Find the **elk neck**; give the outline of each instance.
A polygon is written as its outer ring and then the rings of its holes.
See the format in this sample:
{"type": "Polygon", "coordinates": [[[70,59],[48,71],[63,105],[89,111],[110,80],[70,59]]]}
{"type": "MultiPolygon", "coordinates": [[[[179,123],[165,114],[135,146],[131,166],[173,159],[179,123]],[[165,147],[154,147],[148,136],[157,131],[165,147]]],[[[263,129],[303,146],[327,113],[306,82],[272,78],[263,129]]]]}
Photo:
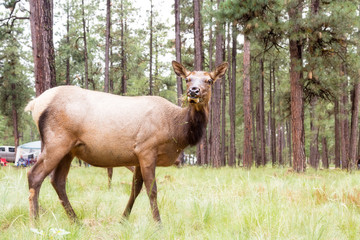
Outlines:
{"type": "Polygon", "coordinates": [[[201,105],[202,106],[189,104],[188,108],[183,108],[181,113],[182,113],[178,120],[177,126],[181,126],[176,129],[178,142],[182,149],[189,145],[193,146],[197,144],[201,139],[205,131],[208,120],[208,110],[209,112],[208,102],[201,105]]]}

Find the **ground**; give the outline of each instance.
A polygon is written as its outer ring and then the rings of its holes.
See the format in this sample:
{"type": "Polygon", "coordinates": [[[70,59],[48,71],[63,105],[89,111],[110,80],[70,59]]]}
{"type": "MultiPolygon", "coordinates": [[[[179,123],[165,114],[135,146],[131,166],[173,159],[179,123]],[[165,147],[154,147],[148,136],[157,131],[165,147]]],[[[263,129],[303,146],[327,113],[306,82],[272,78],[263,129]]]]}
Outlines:
{"type": "Polygon", "coordinates": [[[159,208],[163,223],[161,227],[155,224],[152,217],[148,198],[144,190],[139,196],[128,221],[120,223],[121,215],[126,205],[130,191],[132,175],[130,171],[124,168],[115,168],[112,188],[108,191],[106,169],[78,167],[73,164],[68,177],[67,191],[71,202],[80,219],[79,223],[73,224],[67,217],[48,179],[45,180],[40,192],[40,221],[34,226],[29,225],[28,194],[26,168],[0,167],[0,239],[172,239],[357,239],[360,234],[360,174],[357,170],[351,174],[341,170],[309,170],[304,174],[297,174],[288,169],[265,167],[249,171],[238,168],[234,169],[228,168],[214,169],[201,167],[165,168],[157,168],[158,196],[159,208]]]}

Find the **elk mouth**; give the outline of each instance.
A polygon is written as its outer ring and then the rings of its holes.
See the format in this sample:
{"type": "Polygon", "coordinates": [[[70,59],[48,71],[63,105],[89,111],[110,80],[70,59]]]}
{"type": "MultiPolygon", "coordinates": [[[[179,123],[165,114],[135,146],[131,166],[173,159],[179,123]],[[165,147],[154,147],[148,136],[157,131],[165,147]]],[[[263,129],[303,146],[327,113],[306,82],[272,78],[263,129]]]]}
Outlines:
{"type": "Polygon", "coordinates": [[[196,104],[200,102],[201,102],[201,98],[200,97],[196,97],[188,96],[187,98],[189,103],[192,104],[196,104]]]}

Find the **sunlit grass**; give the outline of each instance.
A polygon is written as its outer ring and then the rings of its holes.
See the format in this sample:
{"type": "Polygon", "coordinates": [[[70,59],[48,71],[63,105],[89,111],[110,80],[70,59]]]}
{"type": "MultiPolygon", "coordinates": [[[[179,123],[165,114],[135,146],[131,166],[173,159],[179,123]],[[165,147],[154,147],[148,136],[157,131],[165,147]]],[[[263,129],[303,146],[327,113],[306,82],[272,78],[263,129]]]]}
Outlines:
{"type": "Polygon", "coordinates": [[[17,169],[12,167],[0,168],[0,239],[96,239],[358,239],[360,235],[360,172],[350,174],[340,170],[325,170],[317,171],[309,170],[304,174],[297,174],[287,169],[255,168],[250,171],[226,168],[218,169],[195,167],[177,168],[157,168],[158,201],[163,224],[159,227],[152,219],[148,197],[144,190],[139,196],[128,221],[120,223],[122,213],[129,197],[132,177],[131,172],[124,168],[115,168],[112,188],[108,191],[106,170],[92,167],[88,168],[72,167],[68,177],[67,192],[74,209],[80,219],[79,223],[72,223],[67,217],[48,179],[44,181],[40,194],[40,218],[35,228],[44,232],[43,237],[30,230],[28,207],[28,191],[26,175],[26,169],[17,169]],[[62,236],[51,236],[51,228],[63,229],[70,234],[62,236]]]}

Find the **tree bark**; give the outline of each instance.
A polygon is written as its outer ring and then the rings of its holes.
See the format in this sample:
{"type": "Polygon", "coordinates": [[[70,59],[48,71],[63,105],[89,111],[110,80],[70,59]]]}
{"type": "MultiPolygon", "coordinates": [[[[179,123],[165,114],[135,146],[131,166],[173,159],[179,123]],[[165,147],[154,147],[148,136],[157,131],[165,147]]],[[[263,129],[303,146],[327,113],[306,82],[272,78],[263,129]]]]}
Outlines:
{"type": "MultiPolygon", "coordinates": [[[[203,45],[202,38],[201,15],[200,13],[201,9],[201,5],[200,0],[193,0],[194,25],[194,54],[195,70],[198,71],[202,71],[203,69],[203,45]]],[[[197,150],[196,152],[198,165],[200,165],[204,164],[206,156],[206,153],[207,137],[205,133],[204,135],[197,146],[197,150]]]]}
{"type": "Polygon", "coordinates": [[[149,95],[153,95],[153,79],[152,68],[153,48],[152,50],[153,46],[153,4],[152,0],[150,0],[151,7],[150,14],[150,27],[149,25],[150,33],[150,40],[149,47],[150,51],[149,70],[149,95]]]}
{"type": "Polygon", "coordinates": [[[329,169],[328,152],[327,146],[327,142],[326,137],[323,137],[322,140],[322,160],[323,166],[325,169],[329,169]]]}
{"type": "Polygon", "coordinates": [[[85,9],[84,0],[82,0],[82,18],[83,32],[84,50],[84,57],[85,75],[85,88],[88,89],[89,76],[88,75],[88,62],[87,39],[86,29],[85,14],[85,9]]]}
{"type": "Polygon", "coordinates": [[[264,104],[265,106],[264,97],[264,63],[262,57],[260,60],[260,69],[261,73],[259,85],[259,117],[260,123],[259,121],[260,139],[260,149],[261,165],[264,167],[267,161],[266,158],[266,151],[265,132],[265,117],[264,104]]]}
{"type": "Polygon", "coordinates": [[[15,104],[17,100],[16,91],[16,85],[17,84],[13,83],[11,85],[13,95],[12,96],[12,118],[13,128],[14,144],[16,151],[19,144],[19,124],[18,113],[18,109],[16,108],[16,104],[15,104]]]}
{"type": "Polygon", "coordinates": [[[270,72],[271,75],[272,73],[272,84],[273,84],[272,88],[272,92],[271,109],[271,139],[271,147],[272,165],[275,166],[276,164],[277,159],[276,152],[276,130],[275,105],[276,105],[275,101],[276,87],[275,68],[274,63],[270,66],[272,69],[270,72]]]}
{"type": "MultiPolygon", "coordinates": [[[[221,94],[222,92],[221,103],[222,104],[221,111],[221,154],[220,152],[221,158],[221,165],[224,166],[226,165],[226,138],[226,91],[227,93],[226,87],[226,83],[225,76],[222,80],[222,89],[221,94]]],[[[227,47],[228,61],[230,65],[230,58],[229,60],[230,52],[230,24],[228,24],[227,43],[227,47]]],[[[228,77],[230,74],[231,69],[228,69],[228,77]]]]}
{"type": "Polygon", "coordinates": [[[105,48],[105,73],[104,88],[104,92],[108,93],[109,91],[109,54],[110,44],[109,46],[110,41],[110,37],[111,21],[111,2],[112,1],[108,0],[106,2],[106,25],[105,48]]]}
{"type": "MultiPolygon", "coordinates": [[[[317,123],[316,107],[317,103],[317,96],[312,96],[310,100],[310,125],[312,136],[310,144],[310,165],[315,169],[317,169],[319,164],[319,149],[318,144],[319,146],[318,139],[319,127],[317,123]]],[[[310,69],[309,70],[309,77],[310,81],[317,78],[314,74],[314,70],[317,64],[313,62],[316,57],[315,52],[317,52],[316,49],[315,41],[313,38],[309,38],[309,51],[310,59],[308,60],[310,69]]],[[[311,12],[312,16],[316,16],[318,14],[320,6],[320,0],[311,0],[311,12]]],[[[312,29],[313,33],[317,33],[315,29],[312,29]]]]}
{"type": "Polygon", "coordinates": [[[310,101],[310,125],[312,136],[312,138],[310,144],[310,165],[315,169],[317,169],[319,164],[319,158],[318,141],[319,127],[317,126],[316,119],[316,109],[317,99],[316,97],[312,97],[310,101]]]}
{"type": "MultiPolygon", "coordinates": [[[[181,44],[180,25],[180,0],[175,0],[175,6],[174,4],[175,12],[175,43],[176,61],[180,63],[181,63],[181,44]]],[[[181,106],[182,104],[183,86],[181,77],[177,76],[176,78],[177,82],[177,97],[178,101],[177,102],[178,106],[181,106]]],[[[184,154],[182,151],[178,158],[179,162],[182,163],[184,162],[184,154]]]]}
{"type": "MultiPolygon", "coordinates": [[[[221,96],[221,83],[222,79],[218,79],[213,86],[213,93],[212,100],[213,98],[212,115],[212,119],[211,150],[211,158],[213,162],[213,167],[221,167],[221,160],[220,151],[221,147],[220,136],[220,120],[221,112],[220,114],[221,96]]],[[[217,22],[216,33],[216,58],[215,63],[217,66],[221,64],[223,60],[223,51],[222,42],[223,44],[222,26],[220,22],[217,22]]],[[[216,1],[219,9],[221,0],[216,1]]]]}
{"type": "Polygon", "coordinates": [[[236,131],[235,127],[236,105],[236,71],[237,39],[237,34],[236,23],[234,22],[232,26],[232,44],[231,65],[232,63],[231,70],[231,78],[229,75],[229,107],[230,129],[230,139],[229,156],[228,165],[231,166],[235,166],[236,162],[236,156],[235,135],[236,137],[235,131],[236,131]]]}
{"type": "Polygon", "coordinates": [[[55,58],[54,48],[53,41],[53,0],[30,0],[30,17],[31,33],[33,53],[34,65],[35,80],[36,96],[38,96],[45,91],[50,88],[56,86],[55,58]]]}
{"type": "MultiPolygon", "coordinates": [[[[208,138],[207,153],[207,158],[206,160],[209,165],[213,165],[212,152],[212,136],[213,116],[213,110],[214,100],[212,97],[210,101],[209,112],[209,121],[210,119],[207,129],[208,138]]],[[[213,41],[213,25],[212,27],[213,20],[211,15],[210,17],[210,21],[209,40],[209,69],[212,70],[213,70],[213,50],[214,46],[213,41]]],[[[213,3],[213,0],[210,0],[212,6],[213,3]]],[[[212,86],[212,91],[214,88],[214,86],[212,86]]]]}
{"type": "Polygon", "coordinates": [[[341,97],[340,108],[340,131],[341,140],[340,144],[341,150],[341,163],[342,169],[346,169],[348,168],[349,140],[348,142],[349,136],[349,132],[348,113],[347,108],[348,102],[347,83],[345,82],[342,87],[343,91],[343,93],[341,97]]]}
{"type": "Polygon", "coordinates": [[[194,22],[194,54],[195,70],[198,71],[202,71],[203,69],[203,47],[201,29],[201,12],[200,14],[201,9],[201,5],[200,0],[193,0],[193,4],[194,22]]]}
{"type": "MultiPolygon", "coordinates": [[[[124,11],[123,0],[121,0],[121,11],[120,28],[121,42],[120,40],[121,48],[121,93],[122,95],[126,95],[127,91],[126,66],[125,44],[125,39],[124,32],[126,25],[125,16],[124,11]],[[125,21],[125,25],[124,23],[125,21]]],[[[152,53],[152,50],[150,50],[151,52],[152,53]]],[[[150,62],[152,62],[151,59],[150,62]]],[[[152,58],[152,54],[151,55],[152,58]]]]}
{"type": "MultiPolygon", "coordinates": [[[[70,44],[70,11],[70,7],[69,0],[67,1],[66,12],[67,16],[66,27],[67,34],[66,35],[66,43],[69,48],[70,44]]],[[[70,55],[71,54],[67,53],[66,62],[66,85],[70,85],[70,55]]]]}
{"type": "MultiPolygon", "coordinates": [[[[301,84],[302,74],[302,64],[302,44],[300,39],[293,38],[290,36],[289,40],[290,60],[290,74],[291,96],[291,118],[292,136],[293,158],[293,169],[297,172],[304,172],[306,167],[304,142],[305,142],[304,135],[304,112],[303,93],[303,89],[301,84]]],[[[295,5],[288,7],[289,20],[295,22],[290,35],[298,34],[300,31],[300,27],[297,22],[301,17],[302,11],[302,7],[303,0],[297,0],[295,5]]]]}
{"type": "Polygon", "coordinates": [[[250,169],[252,165],[252,149],[251,136],[252,128],[251,105],[251,96],[250,73],[250,41],[248,36],[244,33],[244,46],[243,69],[244,73],[243,78],[243,98],[244,122],[243,157],[243,163],[245,168],[250,169]]]}
{"type": "Polygon", "coordinates": [[[350,170],[354,170],[357,166],[357,151],[358,129],[358,125],[359,105],[359,101],[360,83],[356,82],[355,84],[354,82],[354,88],[352,102],[352,109],[351,130],[350,141],[349,162],[349,166],[350,170]]]}
{"type": "MultiPolygon", "coordinates": [[[[181,63],[181,45],[180,26],[180,0],[175,0],[175,41],[176,61],[180,63],[181,63]]],[[[182,81],[181,77],[178,77],[177,75],[177,90],[178,106],[181,106],[182,104],[182,100],[183,90],[182,81]]]]}
{"type": "Polygon", "coordinates": [[[335,121],[334,127],[335,133],[335,168],[340,168],[341,166],[341,127],[339,117],[339,100],[336,98],[334,102],[334,119],[335,117],[334,123],[335,121]]]}
{"type": "Polygon", "coordinates": [[[281,124],[283,123],[279,124],[278,129],[278,160],[279,166],[283,166],[284,165],[283,156],[283,151],[284,137],[283,128],[283,124],[281,124]]]}
{"type": "MultiPolygon", "coordinates": [[[[105,75],[104,88],[104,92],[108,93],[109,91],[109,59],[110,39],[111,19],[111,1],[109,0],[107,0],[106,5],[106,34],[105,39],[106,37],[105,50],[105,75]]],[[[108,177],[108,186],[109,190],[111,188],[111,184],[113,172],[113,168],[109,168],[107,169],[108,177]]]]}
{"type": "Polygon", "coordinates": [[[291,138],[292,140],[291,133],[291,121],[287,121],[286,125],[287,137],[287,143],[289,155],[288,153],[289,161],[290,168],[292,165],[292,149],[291,138]]]}

